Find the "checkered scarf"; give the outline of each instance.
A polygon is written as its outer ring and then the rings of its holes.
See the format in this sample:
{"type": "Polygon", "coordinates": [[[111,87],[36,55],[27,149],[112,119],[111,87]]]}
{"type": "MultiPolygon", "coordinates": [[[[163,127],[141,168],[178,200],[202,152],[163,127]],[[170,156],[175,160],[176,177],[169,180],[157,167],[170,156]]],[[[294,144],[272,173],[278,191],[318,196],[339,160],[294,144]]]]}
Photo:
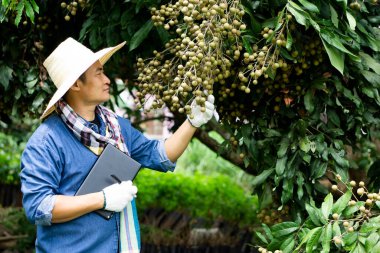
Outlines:
{"type": "MultiPolygon", "coordinates": [[[[116,114],[105,107],[98,105],[95,110],[95,113],[100,116],[103,121],[106,125],[106,135],[104,136],[95,132],[90,128],[86,126],[86,121],[76,113],[74,111],[62,98],[56,103],[56,108],[58,113],[64,122],[79,140],[82,143],[97,155],[100,155],[107,144],[111,144],[118,148],[129,156],[128,150],[121,133],[121,129],[116,114]]],[[[140,252],[135,225],[135,221],[138,217],[134,217],[131,201],[120,214],[120,253],[138,253],[140,252]]]]}
{"type": "Polygon", "coordinates": [[[106,136],[97,133],[90,128],[86,126],[86,121],[82,117],[78,116],[68,104],[61,98],[57,103],[57,109],[58,113],[66,125],[71,129],[74,134],[78,139],[82,143],[86,146],[93,152],[97,155],[100,155],[107,144],[111,144],[119,148],[123,152],[129,155],[129,153],[122,136],[120,126],[118,122],[117,115],[113,112],[105,107],[98,105],[95,110],[95,113],[100,116],[103,121],[106,125],[106,136]]]}

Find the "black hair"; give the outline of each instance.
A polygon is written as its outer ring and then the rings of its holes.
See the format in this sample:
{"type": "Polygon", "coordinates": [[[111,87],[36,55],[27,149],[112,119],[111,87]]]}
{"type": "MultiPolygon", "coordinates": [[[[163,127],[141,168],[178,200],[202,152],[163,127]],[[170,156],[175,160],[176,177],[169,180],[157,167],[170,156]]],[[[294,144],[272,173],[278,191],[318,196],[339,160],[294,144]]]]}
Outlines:
{"type": "Polygon", "coordinates": [[[85,83],[86,79],[86,74],[85,76],[86,72],[85,72],[81,74],[78,79],[84,83],[85,83]]]}

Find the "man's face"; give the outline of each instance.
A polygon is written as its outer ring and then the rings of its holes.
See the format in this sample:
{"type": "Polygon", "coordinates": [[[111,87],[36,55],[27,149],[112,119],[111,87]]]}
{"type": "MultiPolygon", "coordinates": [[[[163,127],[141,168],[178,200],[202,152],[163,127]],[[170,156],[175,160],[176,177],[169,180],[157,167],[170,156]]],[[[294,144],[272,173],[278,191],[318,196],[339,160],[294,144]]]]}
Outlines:
{"type": "Polygon", "coordinates": [[[97,60],[85,73],[85,78],[84,82],[78,79],[78,85],[80,88],[80,97],[82,101],[89,105],[97,105],[109,100],[110,96],[110,81],[108,77],[104,73],[102,64],[97,60]]]}

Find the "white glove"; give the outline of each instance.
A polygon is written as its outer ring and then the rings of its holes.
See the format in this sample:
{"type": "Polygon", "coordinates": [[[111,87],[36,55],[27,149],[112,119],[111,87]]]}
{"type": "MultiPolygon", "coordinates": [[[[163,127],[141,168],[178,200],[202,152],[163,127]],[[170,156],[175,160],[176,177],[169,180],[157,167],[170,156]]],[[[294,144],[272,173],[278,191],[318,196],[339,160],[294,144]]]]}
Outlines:
{"type": "Polygon", "coordinates": [[[190,121],[191,125],[197,128],[207,123],[214,115],[217,121],[219,120],[219,116],[215,109],[214,102],[215,99],[213,95],[208,95],[207,100],[205,103],[205,108],[206,108],[205,112],[201,112],[201,106],[197,104],[195,100],[194,99],[191,105],[192,115],[195,116],[191,119],[188,115],[188,120],[190,121]]]}
{"type": "Polygon", "coordinates": [[[126,206],[129,202],[133,200],[134,197],[136,197],[137,189],[137,187],[132,185],[132,183],[129,179],[129,181],[124,181],[120,183],[116,183],[107,187],[106,187],[102,190],[104,194],[105,201],[105,205],[104,209],[110,211],[121,212],[126,206]]]}

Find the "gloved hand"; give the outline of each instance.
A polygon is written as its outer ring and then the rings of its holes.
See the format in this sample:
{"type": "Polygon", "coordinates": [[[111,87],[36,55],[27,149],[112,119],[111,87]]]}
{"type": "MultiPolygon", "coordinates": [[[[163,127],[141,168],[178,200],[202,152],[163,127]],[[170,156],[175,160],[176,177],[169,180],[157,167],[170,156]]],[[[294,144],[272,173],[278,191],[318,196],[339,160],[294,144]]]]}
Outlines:
{"type": "Polygon", "coordinates": [[[124,181],[120,183],[116,183],[107,187],[106,187],[102,190],[104,194],[105,201],[105,205],[104,209],[110,211],[121,212],[126,206],[136,195],[137,191],[137,187],[132,185],[132,183],[129,179],[129,181],[124,181]]]}
{"type": "Polygon", "coordinates": [[[201,111],[201,106],[197,104],[195,100],[194,99],[191,105],[192,115],[195,117],[191,118],[188,114],[188,120],[190,121],[191,125],[197,128],[198,128],[204,124],[206,124],[212,118],[213,114],[218,122],[219,116],[215,109],[214,102],[215,99],[213,95],[208,95],[207,100],[205,104],[206,111],[204,112],[201,111]]]}

